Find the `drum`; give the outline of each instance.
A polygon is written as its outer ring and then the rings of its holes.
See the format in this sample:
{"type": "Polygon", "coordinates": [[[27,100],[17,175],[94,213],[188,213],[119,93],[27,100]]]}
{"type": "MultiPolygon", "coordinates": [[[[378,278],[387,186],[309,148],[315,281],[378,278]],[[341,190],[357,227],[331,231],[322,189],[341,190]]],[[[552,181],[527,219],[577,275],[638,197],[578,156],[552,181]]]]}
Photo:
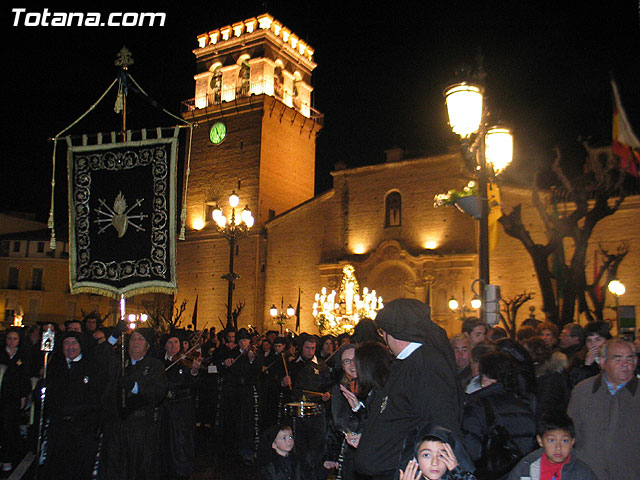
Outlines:
{"type": "Polygon", "coordinates": [[[300,418],[318,415],[322,413],[321,407],[317,403],[301,401],[299,402],[293,402],[285,404],[284,408],[285,414],[286,414],[292,417],[298,417],[300,418]]]}

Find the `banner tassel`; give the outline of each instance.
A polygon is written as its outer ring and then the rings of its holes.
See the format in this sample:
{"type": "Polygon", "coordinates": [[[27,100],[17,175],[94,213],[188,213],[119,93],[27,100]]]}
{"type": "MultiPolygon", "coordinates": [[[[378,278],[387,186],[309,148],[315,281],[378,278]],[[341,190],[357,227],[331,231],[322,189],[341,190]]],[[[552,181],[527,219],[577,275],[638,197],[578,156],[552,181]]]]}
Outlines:
{"type": "Polygon", "coordinates": [[[187,166],[185,174],[185,180],[184,197],[183,204],[181,212],[181,227],[179,236],[179,240],[185,240],[186,221],[187,211],[186,212],[187,198],[188,184],[190,173],[190,163],[192,140],[193,128],[193,124],[190,124],[189,129],[189,137],[188,152],[186,162],[187,162],[187,166]]]}

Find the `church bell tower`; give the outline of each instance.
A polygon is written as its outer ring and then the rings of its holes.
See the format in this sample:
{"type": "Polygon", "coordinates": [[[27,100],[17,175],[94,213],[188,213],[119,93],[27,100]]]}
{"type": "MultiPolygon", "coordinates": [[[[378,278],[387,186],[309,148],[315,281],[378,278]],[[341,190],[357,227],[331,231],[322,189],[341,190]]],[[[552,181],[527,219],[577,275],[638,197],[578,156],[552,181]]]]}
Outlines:
{"type": "Polygon", "coordinates": [[[186,239],[178,245],[178,300],[186,299],[191,306],[198,294],[198,316],[210,316],[220,328],[217,318],[224,318],[226,310],[226,282],[220,278],[228,269],[229,247],[215,229],[211,214],[216,204],[224,206],[233,190],[240,197],[241,209],[248,205],[256,221],[248,238],[242,239],[237,246],[235,267],[240,276],[235,286],[234,301],[245,303],[238,324],[260,325],[269,316],[264,294],[264,274],[267,243],[261,232],[266,221],[312,198],[314,194],[316,135],[322,127],[322,116],[312,108],[311,74],[315,66],[312,47],[268,14],[258,16],[204,33],[197,37],[198,46],[194,51],[197,67],[194,98],[184,102],[183,118],[198,125],[193,131],[186,201],[186,239]]]}

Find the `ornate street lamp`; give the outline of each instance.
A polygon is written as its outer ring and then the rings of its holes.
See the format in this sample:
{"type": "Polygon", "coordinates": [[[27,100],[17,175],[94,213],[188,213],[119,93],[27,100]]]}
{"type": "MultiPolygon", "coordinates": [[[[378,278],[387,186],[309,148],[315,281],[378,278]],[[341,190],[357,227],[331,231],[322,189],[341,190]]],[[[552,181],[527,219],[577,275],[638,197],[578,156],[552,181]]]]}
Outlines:
{"type": "Polygon", "coordinates": [[[228,281],[227,310],[227,323],[226,328],[233,328],[232,309],[234,283],[240,276],[234,272],[234,259],[236,243],[242,238],[246,236],[254,224],[254,219],[251,211],[247,205],[238,215],[235,211],[239,204],[239,196],[233,191],[229,198],[229,205],[231,209],[228,217],[224,215],[222,208],[217,204],[211,215],[217,230],[229,243],[230,248],[229,263],[229,272],[221,277],[228,281]]]}
{"type": "Polygon", "coordinates": [[[467,316],[468,313],[472,313],[482,307],[482,301],[476,293],[470,303],[471,307],[468,307],[465,302],[465,292],[463,287],[462,294],[462,306],[460,303],[453,295],[448,302],[448,307],[452,312],[461,314],[461,318],[464,320],[467,316]]]}
{"type": "Polygon", "coordinates": [[[286,321],[294,315],[295,315],[295,309],[290,303],[285,311],[283,305],[283,297],[281,300],[281,306],[280,311],[273,303],[269,311],[275,323],[279,325],[281,335],[283,332],[283,328],[286,323],[286,321]]]}
{"type": "Polygon", "coordinates": [[[478,193],[480,202],[479,231],[479,279],[483,285],[480,295],[483,311],[482,318],[487,321],[485,317],[486,295],[486,288],[490,283],[489,260],[489,232],[488,219],[489,209],[487,192],[489,179],[502,171],[511,162],[513,149],[513,139],[508,129],[501,127],[487,128],[488,114],[484,104],[484,91],[481,86],[465,82],[461,82],[450,86],[446,89],[444,94],[451,128],[454,133],[458,134],[470,154],[475,153],[476,161],[475,167],[478,178],[478,193]]]}

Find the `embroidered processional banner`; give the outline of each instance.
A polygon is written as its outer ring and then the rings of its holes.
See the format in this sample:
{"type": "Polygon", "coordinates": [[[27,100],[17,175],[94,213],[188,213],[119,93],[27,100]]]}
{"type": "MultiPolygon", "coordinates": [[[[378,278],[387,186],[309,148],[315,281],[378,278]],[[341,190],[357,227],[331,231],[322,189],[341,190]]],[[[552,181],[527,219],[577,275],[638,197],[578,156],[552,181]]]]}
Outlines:
{"type": "Polygon", "coordinates": [[[127,296],[144,293],[174,293],[177,286],[176,271],[176,162],[178,140],[177,129],[172,138],[158,138],[116,143],[76,146],[70,145],[68,151],[70,262],[70,293],[92,293],[114,297],[127,296]]]}

